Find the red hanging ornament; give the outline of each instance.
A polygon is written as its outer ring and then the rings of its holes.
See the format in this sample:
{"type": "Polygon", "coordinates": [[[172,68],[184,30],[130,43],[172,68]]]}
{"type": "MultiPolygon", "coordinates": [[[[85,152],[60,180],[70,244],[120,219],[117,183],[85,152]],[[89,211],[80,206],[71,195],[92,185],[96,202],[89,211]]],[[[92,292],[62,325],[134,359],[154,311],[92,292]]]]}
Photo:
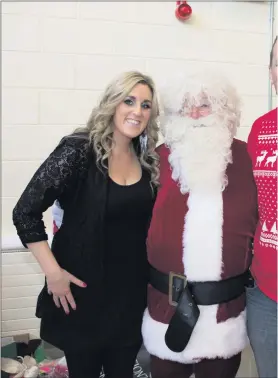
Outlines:
{"type": "Polygon", "coordinates": [[[178,19],[182,21],[189,19],[192,13],[192,9],[190,5],[185,1],[177,1],[176,4],[176,9],[175,14],[177,18],[178,19]]]}

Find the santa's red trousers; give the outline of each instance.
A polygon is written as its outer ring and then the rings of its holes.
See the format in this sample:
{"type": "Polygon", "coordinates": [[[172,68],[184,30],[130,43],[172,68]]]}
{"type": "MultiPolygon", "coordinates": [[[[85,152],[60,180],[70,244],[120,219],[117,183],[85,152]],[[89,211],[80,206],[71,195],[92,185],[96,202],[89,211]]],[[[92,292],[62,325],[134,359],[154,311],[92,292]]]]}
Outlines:
{"type": "Polygon", "coordinates": [[[152,378],[188,378],[194,373],[196,378],[235,378],[240,365],[241,359],[241,353],[240,353],[228,359],[221,359],[221,358],[209,360],[210,359],[205,359],[195,364],[183,364],[167,360],[160,359],[155,356],[151,356],[151,370],[152,378]]]}

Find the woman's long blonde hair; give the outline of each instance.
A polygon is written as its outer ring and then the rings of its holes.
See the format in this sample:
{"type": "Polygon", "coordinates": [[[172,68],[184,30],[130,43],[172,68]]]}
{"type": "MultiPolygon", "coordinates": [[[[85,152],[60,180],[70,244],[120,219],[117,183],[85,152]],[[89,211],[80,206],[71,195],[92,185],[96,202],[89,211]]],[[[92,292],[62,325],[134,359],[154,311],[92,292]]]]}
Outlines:
{"type": "Polygon", "coordinates": [[[137,84],[144,84],[148,86],[152,93],[152,106],[150,119],[144,133],[147,142],[145,148],[143,148],[139,137],[133,139],[134,148],[137,155],[142,166],[150,172],[151,176],[151,182],[152,186],[159,186],[159,160],[158,155],[155,150],[158,139],[158,127],[157,120],[159,111],[156,90],[153,80],[148,76],[142,74],[139,72],[133,71],[123,73],[108,85],[98,105],[93,110],[85,128],[76,130],[78,132],[83,131],[87,131],[89,135],[89,141],[93,148],[96,155],[96,162],[100,169],[107,169],[107,161],[111,154],[113,141],[113,118],[117,107],[126,97],[137,84]]]}

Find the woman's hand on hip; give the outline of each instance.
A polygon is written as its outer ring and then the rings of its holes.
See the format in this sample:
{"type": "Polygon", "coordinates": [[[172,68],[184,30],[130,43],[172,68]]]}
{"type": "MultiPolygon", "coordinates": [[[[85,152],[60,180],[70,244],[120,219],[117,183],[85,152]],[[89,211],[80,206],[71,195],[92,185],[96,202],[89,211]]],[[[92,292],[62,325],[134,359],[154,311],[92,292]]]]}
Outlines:
{"type": "Polygon", "coordinates": [[[71,292],[70,285],[72,283],[80,287],[85,288],[87,285],[82,281],[74,276],[70,273],[62,269],[58,270],[60,271],[54,273],[47,276],[46,277],[48,292],[51,296],[52,293],[55,305],[59,308],[62,306],[66,314],[69,314],[70,310],[70,306],[74,310],[76,309],[76,305],[75,301],[71,292]]]}

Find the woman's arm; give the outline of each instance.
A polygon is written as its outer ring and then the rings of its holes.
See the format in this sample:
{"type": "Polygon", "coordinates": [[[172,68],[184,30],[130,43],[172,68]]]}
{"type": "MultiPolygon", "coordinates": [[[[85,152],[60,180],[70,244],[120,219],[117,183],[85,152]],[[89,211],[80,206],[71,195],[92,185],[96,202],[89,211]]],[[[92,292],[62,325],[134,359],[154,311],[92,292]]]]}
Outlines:
{"type": "Polygon", "coordinates": [[[66,312],[69,312],[67,301],[71,304],[72,308],[76,307],[70,291],[70,281],[78,285],[85,288],[85,284],[81,281],[62,269],[57,262],[47,242],[47,236],[45,232],[45,227],[42,219],[44,211],[53,204],[56,199],[62,194],[65,189],[74,183],[78,178],[78,170],[85,164],[87,155],[84,146],[84,141],[74,141],[72,138],[68,140],[64,139],[38,169],[24,191],[13,211],[13,221],[19,236],[24,246],[29,248],[37,260],[46,276],[48,287],[52,294],[56,305],[59,307],[61,302],[66,312]]]}
{"type": "Polygon", "coordinates": [[[42,242],[28,243],[27,245],[29,250],[31,251],[38,262],[42,270],[46,276],[47,277],[53,276],[57,274],[61,269],[54,256],[51,250],[47,241],[40,241],[42,242]]]}
{"type": "Polygon", "coordinates": [[[77,139],[75,142],[73,138],[65,138],[56,148],[37,170],[18,201],[13,211],[13,222],[17,230],[17,232],[24,246],[30,243],[47,240],[47,236],[45,232],[45,227],[42,219],[44,213],[65,190],[66,188],[71,186],[78,178],[78,172],[84,165],[86,157],[86,151],[83,142],[77,139]]]}

